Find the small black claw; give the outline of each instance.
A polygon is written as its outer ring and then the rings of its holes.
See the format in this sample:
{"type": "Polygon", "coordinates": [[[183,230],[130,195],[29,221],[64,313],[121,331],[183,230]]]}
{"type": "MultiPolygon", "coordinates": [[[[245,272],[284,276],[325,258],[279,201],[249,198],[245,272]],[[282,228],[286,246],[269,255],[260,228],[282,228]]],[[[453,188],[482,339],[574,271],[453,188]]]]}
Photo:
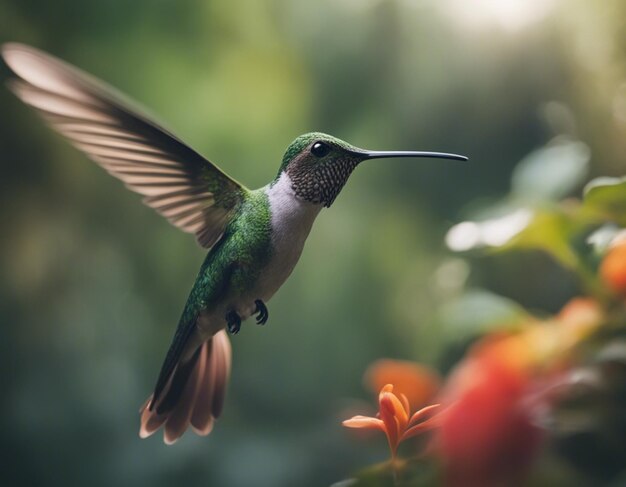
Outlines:
{"type": "Polygon", "coordinates": [[[265,325],[269,317],[269,313],[267,308],[263,301],[257,299],[255,302],[257,315],[256,320],[257,324],[261,325],[265,325]]]}
{"type": "Polygon", "coordinates": [[[227,328],[229,333],[234,335],[240,331],[241,325],[241,318],[236,311],[232,310],[226,314],[225,318],[227,322],[227,328]]]}

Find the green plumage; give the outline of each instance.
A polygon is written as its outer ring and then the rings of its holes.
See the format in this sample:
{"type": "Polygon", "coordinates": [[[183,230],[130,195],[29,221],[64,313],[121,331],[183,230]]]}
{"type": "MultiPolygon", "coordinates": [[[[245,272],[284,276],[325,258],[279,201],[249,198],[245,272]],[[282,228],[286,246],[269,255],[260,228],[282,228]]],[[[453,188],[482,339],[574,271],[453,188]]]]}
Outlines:
{"type": "Polygon", "coordinates": [[[314,142],[318,140],[323,140],[333,145],[346,151],[358,151],[361,150],[342,140],[324,133],[318,132],[312,132],[298,136],[287,148],[284,154],[276,179],[284,172],[289,164],[293,162],[298,155],[305,153],[306,149],[314,142]]]}
{"type": "Polygon", "coordinates": [[[270,250],[270,214],[267,196],[263,190],[250,191],[236,211],[236,215],[227,226],[222,237],[215,246],[211,249],[202,265],[190,297],[194,305],[212,306],[214,300],[226,298],[220,290],[225,289],[241,293],[247,290],[246,285],[256,279],[264,265],[268,262],[270,250]],[[226,278],[224,274],[230,275],[230,279],[226,278]]]}
{"type": "Polygon", "coordinates": [[[192,333],[199,315],[204,310],[211,309],[219,303],[226,302],[251,291],[271,256],[271,217],[267,193],[262,189],[247,191],[235,211],[235,215],[226,228],[223,235],[209,252],[204,260],[183,311],[171,345],[157,382],[154,398],[157,400],[178,361],[192,333]]]}

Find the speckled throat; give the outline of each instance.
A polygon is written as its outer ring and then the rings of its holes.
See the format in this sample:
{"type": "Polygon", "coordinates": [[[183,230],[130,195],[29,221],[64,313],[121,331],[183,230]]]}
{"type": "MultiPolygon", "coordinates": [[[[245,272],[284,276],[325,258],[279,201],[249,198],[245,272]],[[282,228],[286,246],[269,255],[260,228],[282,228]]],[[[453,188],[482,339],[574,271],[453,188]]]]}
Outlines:
{"type": "Polygon", "coordinates": [[[322,204],[326,207],[330,207],[346,183],[350,175],[361,160],[346,155],[345,157],[339,158],[324,163],[314,164],[309,164],[305,161],[295,161],[287,166],[286,171],[292,182],[292,187],[297,196],[305,200],[315,204],[322,204]]]}

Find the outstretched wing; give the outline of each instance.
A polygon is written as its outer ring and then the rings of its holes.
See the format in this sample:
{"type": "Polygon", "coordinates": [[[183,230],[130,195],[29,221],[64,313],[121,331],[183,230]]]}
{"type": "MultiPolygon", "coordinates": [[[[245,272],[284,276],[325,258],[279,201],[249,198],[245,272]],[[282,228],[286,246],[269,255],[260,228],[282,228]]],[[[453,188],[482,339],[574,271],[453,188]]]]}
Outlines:
{"type": "Polygon", "coordinates": [[[35,108],[52,127],[69,139],[71,143],[120,180],[130,189],[144,196],[143,201],[185,232],[194,233],[200,245],[209,248],[217,241],[247,189],[234,180],[175,136],[136,109],[123,96],[93,77],[41,51],[25,45],[12,43],[2,46],[2,57],[19,78],[10,82],[10,88],[23,102],[35,108]]]}

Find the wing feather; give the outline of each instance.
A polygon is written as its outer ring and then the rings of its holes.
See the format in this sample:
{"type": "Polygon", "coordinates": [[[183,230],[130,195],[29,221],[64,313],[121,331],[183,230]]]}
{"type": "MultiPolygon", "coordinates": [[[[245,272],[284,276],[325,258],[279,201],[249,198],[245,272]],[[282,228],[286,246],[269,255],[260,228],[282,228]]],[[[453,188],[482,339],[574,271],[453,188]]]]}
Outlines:
{"type": "Polygon", "coordinates": [[[247,189],[234,180],[171,133],[145,115],[123,96],[93,77],[39,50],[20,44],[7,44],[2,47],[2,56],[8,65],[20,79],[11,81],[10,88],[25,103],[36,109],[49,125],[69,139],[72,144],[125,184],[130,189],[144,196],[143,202],[154,209],[183,231],[195,234],[199,244],[208,249],[215,243],[232,217],[237,206],[242,200],[247,189]]]}

